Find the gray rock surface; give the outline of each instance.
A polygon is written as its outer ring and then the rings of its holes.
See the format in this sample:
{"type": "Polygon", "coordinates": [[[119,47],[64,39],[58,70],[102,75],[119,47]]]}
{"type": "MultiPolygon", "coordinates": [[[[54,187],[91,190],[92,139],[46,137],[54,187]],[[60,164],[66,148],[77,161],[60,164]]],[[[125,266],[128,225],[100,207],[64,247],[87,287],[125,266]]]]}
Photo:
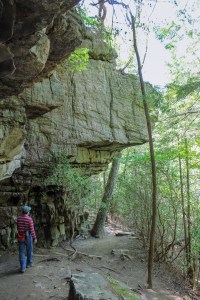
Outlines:
{"type": "Polygon", "coordinates": [[[72,51],[80,44],[84,29],[82,22],[77,15],[68,10],[79,2],[79,0],[61,1],[63,0],[31,0],[27,1],[23,0],[1,0],[0,3],[0,101],[2,96],[6,97],[20,92],[35,81],[41,80],[48,72],[54,68],[56,64],[69,56],[72,51]]]}
{"type": "Polygon", "coordinates": [[[20,159],[25,171],[26,167],[30,172],[39,164],[48,163],[53,150],[63,150],[71,159],[74,164],[80,164],[87,169],[87,173],[95,174],[105,169],[111,158],[118,151],[126,147],[141,144],[147,141],[147,135],[144,112],[140,97],[137,77],[129,75],[123,75],[114,69],[112,64],[104,61],[96,61],[91,59],[86,70],[71,76],[64,67],[59,67],[49,78],[37,83],[31,89],[26,89],[16,97],[7,98],[0,103],[4,106],[1,122],[1,143],[0,147],[1,161],[0,169],[1,179],[11,176],[13,171],[19,167],[20,159]]]}
{"type": "Polygon", "coordinates": [[[85,300],[118,300],[118,298],[110,289],[109,291],[108,283],[100,274],[96,273],[84,273],[77,275],[73,275],[73,276],[70,281],[70,287],[69,294],[67,299],[72,300],[78,300],[76,299],[85,300]]]}
{"type": "Polygon", "coordinates": [[[134,300],[142,300],[144,297],[137,295],[133,292],[123,283],[119,281],[110,279],[106,280],[103,276],[97,273],[83,273],[81,274],[74,274],[70,281],[70,287],[69,294],[67,299],[70,300],[117,300],[121,299],[134,300]]]}

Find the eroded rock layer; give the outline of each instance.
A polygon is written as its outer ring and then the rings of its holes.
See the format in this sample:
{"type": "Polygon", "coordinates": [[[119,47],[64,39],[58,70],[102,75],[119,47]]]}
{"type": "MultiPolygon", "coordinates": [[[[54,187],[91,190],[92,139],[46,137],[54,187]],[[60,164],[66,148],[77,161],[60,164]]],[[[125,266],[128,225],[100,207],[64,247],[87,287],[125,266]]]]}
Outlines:
{"type": "MultiPolygon", "coordinates": [[[[129,75],[123,75],[113,68],[113,64],[103,61],[91,60],[88,63],[87,69],[79,73],[72,75],[67,72],[65,67],[61,66],[46,79],[41,82],[35,84],[32,88],[26,89],[20,94],[1,101],[2,108],[1,144],[0,148],[1,158],[1,179],[5,179],[15,173],[22,173],[26,170],[30,173],[40,176],[40,168],[49,163],[52,151],[60,150],[64,152],[70,157],[72,162],[87,168],[88,173],[94,174],[102,171],[111,159],[114,152],[129,146],[141,144],[147,141],[147,137],[143,107],[140,98],[137,78],[129,75]]],[[[37,184],[37,177],[33,179],[37,184]]]]}

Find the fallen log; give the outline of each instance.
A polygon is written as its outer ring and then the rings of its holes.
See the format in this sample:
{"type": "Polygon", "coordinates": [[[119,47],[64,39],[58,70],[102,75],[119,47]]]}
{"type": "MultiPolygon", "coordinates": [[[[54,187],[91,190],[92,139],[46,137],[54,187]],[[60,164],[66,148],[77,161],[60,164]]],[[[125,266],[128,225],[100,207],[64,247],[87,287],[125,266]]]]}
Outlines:
{"type": "Polygon", "coordinates": [[[115,236],[134,236],[136,235],[132,232],[127,232],[119,231],[115,233],[115,236]]]}

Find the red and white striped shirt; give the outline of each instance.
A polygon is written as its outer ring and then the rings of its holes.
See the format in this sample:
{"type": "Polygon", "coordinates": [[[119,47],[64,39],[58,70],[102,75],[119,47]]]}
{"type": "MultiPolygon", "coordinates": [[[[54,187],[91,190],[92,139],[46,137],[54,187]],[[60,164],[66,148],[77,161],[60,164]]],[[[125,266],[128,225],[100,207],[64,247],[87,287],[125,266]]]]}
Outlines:
{"type": "Polygon", "coordinates": [[[29,235],[30,233],[35,241],[36,238],[36,235],[34,227],[33,221],[31,217],[25,214],[20,216],[17,219],[17,228],[18,232],[25,232],[27,230],[29,231],[29,235]]]}

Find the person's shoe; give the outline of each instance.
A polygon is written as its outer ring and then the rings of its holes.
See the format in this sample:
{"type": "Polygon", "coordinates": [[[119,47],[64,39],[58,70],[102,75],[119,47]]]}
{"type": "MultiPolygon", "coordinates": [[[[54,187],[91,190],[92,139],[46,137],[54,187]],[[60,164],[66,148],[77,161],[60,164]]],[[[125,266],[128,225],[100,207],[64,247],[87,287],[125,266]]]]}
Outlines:
{"type": "Polygon", "coordinates": [[[25,273],[26,270],[25,269],[21,269],[20,272],[21,273],[25,273]]]}
{"type": "Polygon", "coordinates": [[[26,266],[28,267],[27,268],[33,267],[35,265],[31,264],[26,266]]]}

